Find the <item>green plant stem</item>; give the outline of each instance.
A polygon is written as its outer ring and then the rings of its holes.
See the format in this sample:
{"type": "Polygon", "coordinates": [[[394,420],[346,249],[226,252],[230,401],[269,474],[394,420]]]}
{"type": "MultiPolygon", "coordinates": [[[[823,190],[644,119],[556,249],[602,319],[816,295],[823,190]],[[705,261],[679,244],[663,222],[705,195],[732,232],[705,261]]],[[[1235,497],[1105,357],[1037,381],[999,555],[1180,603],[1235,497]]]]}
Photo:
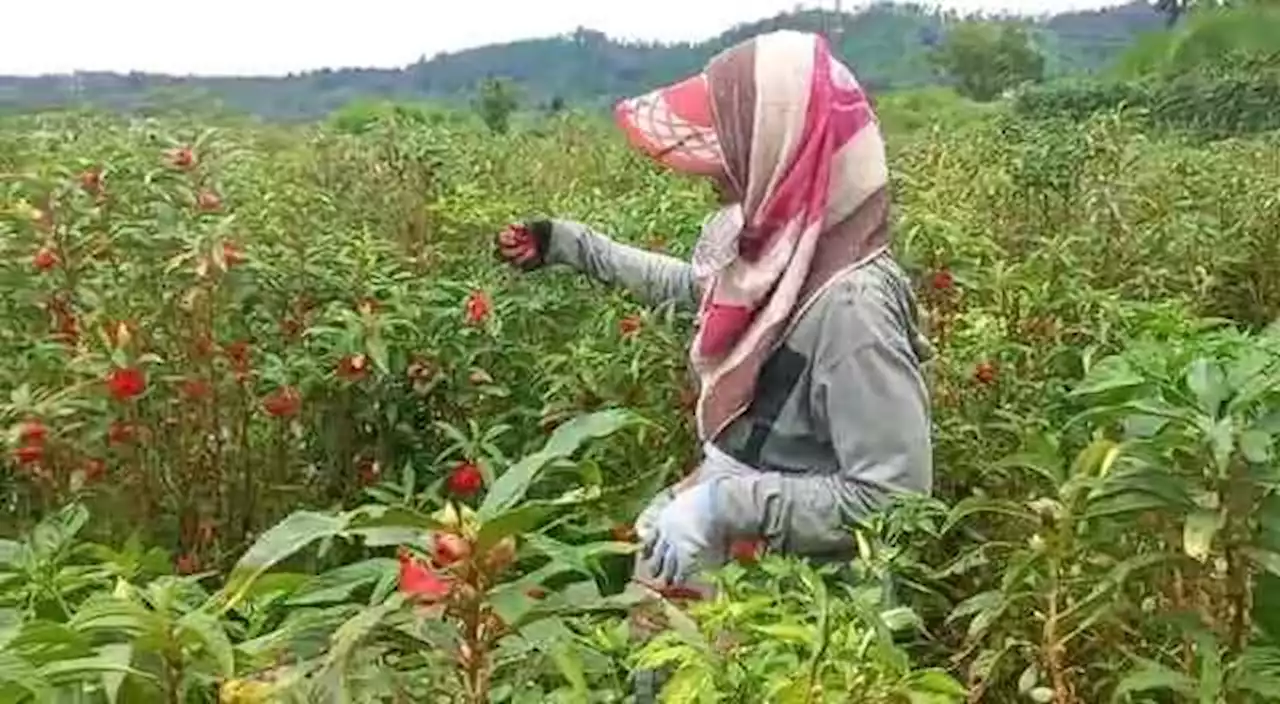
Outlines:
{"type": "Polygon", "coordinates": [[[1059,633],[1061,574],[1061,566],[1057,556],[1050,556],[1048,573],[1049,587],[1046,597],[1046,616],[1043,627],[1042,638],[1043,658],[1051,679],[1054,692],[1054,704],[1074,704],[1075,700],[1064,661],[1065,644],[1061,642],[1059,633]]]}

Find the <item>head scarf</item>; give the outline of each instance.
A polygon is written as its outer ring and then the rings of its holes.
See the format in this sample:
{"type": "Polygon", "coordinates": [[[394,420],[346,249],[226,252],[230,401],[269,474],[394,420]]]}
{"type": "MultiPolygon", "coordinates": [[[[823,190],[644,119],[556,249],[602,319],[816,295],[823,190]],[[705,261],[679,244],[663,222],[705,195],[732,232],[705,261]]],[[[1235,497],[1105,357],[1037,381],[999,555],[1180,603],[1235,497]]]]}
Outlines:
{"type": "Polygon", "coordinates": [[[619,104],[614,115],[633,145],[661,163],[683,173],[724,178],[741,198],[714,216],[705,225],[692,261],[702,289],[697,331],[690,350],[692,366],[699,379],[698,426],[702,439],[713,439],[750,404],[761,367],[815,297],[841,272],[864,263],[888,246],[887,169],[883,141],[870,103],[851,71],[833,57],[825,38],[807,33],[781,31],[758,36],[715,56],[702,74],[619,104]]]}

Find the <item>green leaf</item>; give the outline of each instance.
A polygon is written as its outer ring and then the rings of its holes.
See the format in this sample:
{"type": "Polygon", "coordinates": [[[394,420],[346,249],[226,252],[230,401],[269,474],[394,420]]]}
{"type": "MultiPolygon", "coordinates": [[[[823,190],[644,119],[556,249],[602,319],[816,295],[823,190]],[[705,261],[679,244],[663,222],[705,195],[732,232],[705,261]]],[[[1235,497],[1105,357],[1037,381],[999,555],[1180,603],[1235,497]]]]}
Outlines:
{"type": "Polygon", "coordinates": [[[1245,548],[1244,553],[1255,565],[1277,577],[1280,577],[1280,553],[1254,548],[1245,548]]]}
{"type": "Polygon", "coordinates": [[[398,561],[388,558],[374,558],[346,565],[313,577],[299,587],[285,603],[289,606],[313,605],[348,600],[357,589],[376,583],[387,576],[398,572],[398,561]]]}
{"type": "Polygon", "coordinates": [[[66,548],[87,522],[89,517],[88,510],[79,503],[69,505],[55,513],[48,515],[31,531],[30,544],[36,561],[49,560],[66,548]]]}
{"type": "Polygon", "coordinates": [[[226,597],[224,609],[230,609],[243,598],[245,592],[254,580],[276,564],[290,557],[311,543],[338,535],[347,527],[347,521],[345,517],[308,511],[299,511],[287,517],[260,536],[233,568],[221,592],[226,597]]]}
{"type": "Polygon", "coordinates": [[[216,665],[218,674],[222,677],[232,677],[235,673],[234,651],[230,639],[218,618],[204,611],[194,611],[184,615],[178,622],[179,638],[185,645],[198,645],[210,656],[216,665]]]}
{"type": "Polygon", "coordinates": [[[751,630],[760,633],[778,641],[806,647],[820,640],[820,634],[816,633],[814,627],[796,623],[780,623],[776,624],[755,625],[749,626],[751,630]]]}
{"type": "Polygon", "coordinates": [[[1145,379],[1133,370],[1128,360],[1118,355],[1102,359],[1090,370],[1084,382],[1078,385],[1072,390],[1071,395],[1076,397],[1102,394],[1122,389],[1126,389],[1140,386],[1145,383],[1145,379]]]}
{"type": "Polygon", "coordinates": [[[13,653],[7,652],[0,652],[0,683],[10,683],[16,685],[32,695],[35,701],[40,702],[51,701],[52,693],[45,678],[30,664],[13,653]]]}
{"type": "Polygon", "coordinates": [[[589,689],[582,661],[570,642],[559,641],[551,649],[551,656],[560,674],[569,682],[574,700],[578,702],[589,702],[589,689]]]}
{"type": "Polygon", "coordinates": [[[526,537],[527,543],[534,549],[546,555],[553,563],[566,569],[590,577],[598,577],[602,575],[599,560],[603,556],[634,554],[640,547],[631,543],[609,542],[600,542],[581,545],[572,545],[558,541],[546,535],[533,534],[526,537]]]}
{"type": "Polygon", "coordinates": [[[1214,538],[1221,529],[1225,523],[1225,516],[1220,510],[1212,509],[1197,509],[1186,516],[1184,524],[1183,537],[1183,547],[1186,554],[1193,559],[1203,563],[1208,558],[1214,538]]]}
{"type": "Polygon", "coordinates": [[[16,569],[20,569],[27,556],[26,547],[20,543],[12,540],[4,539],[0,541],[0,565],[16,569]]]}
{"type": "Polygon", "coordinates": [[[145,633],[161,630],[163,617],[131,599],[107,595],[92,597],[83,604],[67,624],[77,632],[100,636],[117,636],[123,634],[131,638],[137,638],[145,633]]]}
{"type": "Polygon", "coordinates": [[[400,610],[405,604],[405,597],[397,592],[381,604],[364,608],[341,625],[333,634],[329,650],[325,658],[320,679],[333,678],[340,682],[345,679],[348,664],[360,644],[376,630],[389,615],[400,610]]]}
{"type": "Polygon", "coordinates": [[[672,704],[694,704],[701,701],[703,694],[714,689],[714,683],[711,675],[704,667],[690,665],[680,668],[663,687],[660,700],[672,704]]]}
{"type": "Polygon", "coordinates": [[[1220,365],[1216,361],[1201,358],[1196,360],[1189,366],[1186,377],[1187,386],[1197,400],[1200,410],[1210,417],[1216,418],[1223,402],[1229,397],[1230,392],[1226,384],[1226,374],[1220,365]]]}
{"type": "Polygon", "coordinates": [[[589,486],[572,490],[555,499],[544,501],[540,500],[530,501],[486,521],[482,525],[477,538],[476,551],[483,551],[510,535],[519,535],[531,532],[552,517],[564,515],[564,507],[599,499],[602,493],[598,486],[589,486]]]}
{"type": "Polygon", "coordinates": [[[481,520],[486,521],[508,510],[520,502],[540,472],[551,462],[571,456],[587,441],[608,436],[627,426],[639,422],[639,418],[628,411],[614,409],[577,417],[558,427],[542,449],[523,458],[497,478],[489,490],[478,512],[481,520]]]}
{"type": "Polygon", "coordinates": [[[1208,438],[1215,462],[1220,474],[1226,474],[1235,447],[1235,441],[1236,437],[1234,419],[1230,417],[1226,417],[1213,424],[1207,431],[1208,438]]]}
{"type": "Polygon", "coordinates": [[[149,673],[118,663],[118,653],[108,653],[88,657],[54,661],[39,668],[39,676],[45,680],[57,684],[98,678],[103,673],[117,673],[152,679],[149,673]]]}
{"type": "Polygon", "coordinates": [[[1266,464],[1272,461],[1272,439],[1269,434],[1258,430],[1248,430],[1241,434],[1239,440],[1240,449],[1246,460],[1254,464],[1266,464]]]}
{"type": "Polygon", "coordinates": [[[99,656],[106,661],[115,663],[122,669],[103,672],[101,676],[103,689],[107,697],[109,704],[116,704],[121,686],[128,673],[127,669],[132,660],[133,648],[130,644],[115,643],[102,646],[99,650],[99,656]]]}
{"type": "Polygon", "coordinates": [[[983,497],[972,497],[961,501],[954,506],[941,530],[943,534],[948,533],[964,520],[972,516],[985,513],[993,513],[1029,522],[1035,525],[1039,522],[1035,514],[1017,502],[983,497]]]}
{"type": "Polygon", "coordinates": [[[910,686],[913,691],[920,693],[928,693],[936,695],[941,695],[942,699],[935,698],[928,701],[964,701],[969,691],[946,671],[938,669],[927,669],[913,673],[910,686]]]}
{"type": "Polygon", "coordinates": [[[1163,691],[1172,691],[1188,697],[1195,697],[1197,689],[1197,682],[1183,673],[1171,669],[1157,662],[1148,660],[1140,660],[1140,666],[1123,678],[1117,686],[1113,696],[1113,701],[1123,701],[1125,695],[1138,692],[1163,691]]]}
{"type": "Polygon", "coordinates": [[[366,350],[369,356],[373,361],[378,370],[384,375],[388,375],[391,373],[388,355],[388,350],[385,342],[380,336],[372,335],[366,341],[366,350]]]}

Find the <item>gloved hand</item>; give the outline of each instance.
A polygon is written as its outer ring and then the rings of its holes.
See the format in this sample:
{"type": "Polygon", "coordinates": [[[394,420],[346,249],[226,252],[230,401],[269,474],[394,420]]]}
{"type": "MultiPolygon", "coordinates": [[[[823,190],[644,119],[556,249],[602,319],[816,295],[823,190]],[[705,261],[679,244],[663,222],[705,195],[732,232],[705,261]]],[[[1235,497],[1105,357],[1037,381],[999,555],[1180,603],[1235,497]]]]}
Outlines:
{"type": "Polygon", "coordinates": [[[692,577],[703,567],[698,561],[713,548],[725,540],[716,513],[716,494],[718,481],[708,481],[696,485],[679,493],[660,511],[646,535],[642,535],[644,546],[641,554],[642,570],[647,578],[666,585],[680,584],[692,577]]]}
{"type": "Polygon", "coordinates": [[[496,236],[495,241],[497,256],[502,260],[525,271],[538,268],[545,263],[545,258],[550,242],[552,226],[550,221],[542,220],[523,224],[510,225],[496,236]]]}

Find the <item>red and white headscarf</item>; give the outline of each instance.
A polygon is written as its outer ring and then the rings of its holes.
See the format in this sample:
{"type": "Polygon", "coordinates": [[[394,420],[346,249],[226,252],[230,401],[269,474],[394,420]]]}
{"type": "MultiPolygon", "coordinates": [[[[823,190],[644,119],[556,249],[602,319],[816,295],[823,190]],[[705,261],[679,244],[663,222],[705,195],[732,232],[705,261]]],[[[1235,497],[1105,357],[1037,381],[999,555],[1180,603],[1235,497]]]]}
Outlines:
{"type": "Polygon", "coordinates": [[[783,30],[754,38],[715,56],[701,75],[618,104],[616,117],[632,144],[667,166],[683,173],[726,178],[742,199],[710,220],[695,252],[694,265],[703,282],[698,331],[691,347],[692,365],[701,382],[697,427],[703,439],[712,440],[751,403],[760,369],[807,306],[837,274],[866,262],[887,247],[888,237],[887,165],[882,137],[870,103],[851,71],[832,56],[826,40],[817,35],[783,30]]]}

